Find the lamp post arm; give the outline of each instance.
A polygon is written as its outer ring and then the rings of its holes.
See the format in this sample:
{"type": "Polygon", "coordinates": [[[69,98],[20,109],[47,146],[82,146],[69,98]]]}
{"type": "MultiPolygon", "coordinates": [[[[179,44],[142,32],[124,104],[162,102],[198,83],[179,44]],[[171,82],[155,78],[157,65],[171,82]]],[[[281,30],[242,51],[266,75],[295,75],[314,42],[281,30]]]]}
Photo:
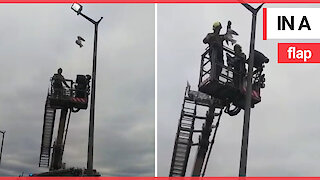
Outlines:
{"type": "Polygon", "coordinates": [[[100,22],[103,18],[102,16],[96,23],[99,24],[100,22]]]}
{"type": "Polygon", "coordinates": [[[253,7],[246,3],[242,3],[243,6],[251,12],[254,13],[255,11],[255,9],[253,7]]]}
{"type": "Polygon", "coordinates": [[[100,19],[101,20],[95,21],[89,17],[84,14],[80,12],[79,14],[83,17],[89,21],[94,24],[99,24],[100,22],[103,18],[102,16],[100,19]]]}
{"type": "Polygon", "coordinates": [[[96,21],[95,21],[89,17],[84,14],[80,12],[79,14],[83,17],[89,21],[94,24],[96,24],[96,21]]]}
{"type": "Polygon", "coordinates": [[[256,14],[257,14],[259,10],[260,10],[264,3],[263,3],[258,7],[256,9],[249,5],[250,4],[245,3],[241,3],[244,7],[248,9],[251,13],[256,14]]]}

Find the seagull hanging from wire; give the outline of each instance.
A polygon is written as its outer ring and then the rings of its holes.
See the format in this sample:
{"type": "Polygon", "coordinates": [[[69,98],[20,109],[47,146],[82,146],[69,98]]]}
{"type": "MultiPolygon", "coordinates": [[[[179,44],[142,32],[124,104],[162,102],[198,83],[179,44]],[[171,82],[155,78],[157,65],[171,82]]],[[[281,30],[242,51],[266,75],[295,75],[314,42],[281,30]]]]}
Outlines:
{"type": "Polygon", "coordinates": [[[79,44],[80,48],[83,47],[82,41],[84,41],[86,40],[81,37],[81,36],[77,36],[77,40],[75,41],[78,46],[79,44]]]}

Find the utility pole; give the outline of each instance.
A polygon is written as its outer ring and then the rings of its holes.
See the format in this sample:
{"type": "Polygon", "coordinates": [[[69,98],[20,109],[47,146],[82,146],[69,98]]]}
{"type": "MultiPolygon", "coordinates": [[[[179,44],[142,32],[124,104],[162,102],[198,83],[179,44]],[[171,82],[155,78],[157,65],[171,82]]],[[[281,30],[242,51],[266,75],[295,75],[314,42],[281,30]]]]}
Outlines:
{"type": "Polygon", "coordinates": [[[3,150],[4,136],[6,131],[0,131],[1,134],[2,132],[2,140],[1,144],[0,157],[0,163],[1,165],[2,154],[3,150]]]}
{"type": "Polygon", "coordinates": [[[260,10],[263,4],[261,4],[258,8],[254,8],[248,4],[244,3],[241,4],[246,7],[252,14],[251,36],[250,43],[250,53],[248,65],[247,84],[246,90],[246,94],[245,111],[244,116],[243,133],[242,137],[241,154],[240,160],[239,177],[246,177],[247,161],[248,147],[249,135],[250,115],[251,110],[252,86],[253,67],[254,61],[254,55],[256,24],[256,19],[258,11],[260,10]]]}
{"type": "Polygon", "coordinates": [[[78,4],[79,3],[74,3],[71,8],[73,10],[78,14],[76,15],[80,15],[89,21],[94,24],[94,45],[93,56],[92,77],[91,95],[90,102],[90,107],[89,128],[88,146],[87,165],[87,171],[89,175],[93,175],[93,156],[94,136],[94,124],[95,104],[95,99],[96,79],[96,75],[97,55],[97,46],[98,30],[98,26],[103,17],[99,18],[101,19],[97,21],[95,21],[81,12],[82,10],[82,5],[78,4]]]}

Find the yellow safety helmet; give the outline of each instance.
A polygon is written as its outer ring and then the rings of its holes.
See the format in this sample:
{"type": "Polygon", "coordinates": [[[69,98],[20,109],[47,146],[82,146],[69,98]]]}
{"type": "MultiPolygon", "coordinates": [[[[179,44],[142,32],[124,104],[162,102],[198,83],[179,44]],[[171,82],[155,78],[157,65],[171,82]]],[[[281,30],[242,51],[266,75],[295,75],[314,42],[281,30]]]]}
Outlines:
{"type": "Polygon", "coordinates": [[[214,23],[213,24],[213,29],[218,28],[216,27],[221,27],[221,23],[218,21],[214,23]]]}

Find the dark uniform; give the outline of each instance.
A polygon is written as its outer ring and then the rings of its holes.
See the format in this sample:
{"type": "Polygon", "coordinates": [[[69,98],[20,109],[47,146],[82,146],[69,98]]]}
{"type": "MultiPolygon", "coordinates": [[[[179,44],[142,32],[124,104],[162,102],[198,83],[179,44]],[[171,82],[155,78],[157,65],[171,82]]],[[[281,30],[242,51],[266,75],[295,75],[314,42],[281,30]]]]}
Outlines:
{"type": "Polygon", "coordinates": [[[223,41],[225,40],[224,35],[220,35],[221,25],[220,23],[216,24],[216,22],[213,27],[214,32],[212,33],[208,33],[206,37],[203,39],[203,43],[208,44],[209,44],[209,52],[211,63],[216,63],[216,78],[218,78],[221,73],[222,69],[222,65],[224,65],[223,54],[223,41]]]}
{"type": "Polygon", "coordinates": [[[227,56],[228,65],[233,67],[235,71],[235,72],[233,75],[234,86],[237,88],[241,88],[240,84],[241,85],[242,85],[243,79],[246,73],[245,62],[246,64],[246,57],[244,53],[243,54],[242,49],[240,45],[235,45],[234,48],[235,52],[235,56],[233,57],[231,57],[228,53],[227,56]]]}
{"type": "Polygon", "coordinates": [[[235,87],[240,88],[242,87],[239,85],[242,85],[243,79],[245,75],[246,71],[245,64],[246,57],[244,53],[242,53],[238,55],[235,55],[235,57],[233,57],[234,61],[234,69],[236,72],[234,75],[234,83],[235,87]]]}
{"type": "Polygon", "coordinates": [[[65,79],[62,74],[56,73],[52,78],[52,84],[54,92],[54,94],[59,96],[63,95],[63,89],[64,91],[63,84],[67,87],[70,88],[68,84],[66,83],[65,79]]]}
{"type": "Polygon", "coordinates": [[[77,75],[77,77],[76,81],[77,85],[75,86],[76,92],[76,93],[75,97],[84,98],[86,97],[87,93],[86,91],[88,87],[87,88],[88,84],[87,86],[88,82],[86,81],[88,81],[85,75],[77,75]]]}
{"type": "Polygon", "coordinates": [[[246,56],[242,51],[241,45],[237,44],[234,47],[234,53],[235,51],[234,57],[230,57],[232,56],[229,54],[227,54],[227,57],[228,65],[233,67],[235,72],[234,74],[233,72],[233,78],[234,86],[237,88],[241,89],[242,83],[247,70],[246,69],[245,65],[246,61],[246,56]]]}

